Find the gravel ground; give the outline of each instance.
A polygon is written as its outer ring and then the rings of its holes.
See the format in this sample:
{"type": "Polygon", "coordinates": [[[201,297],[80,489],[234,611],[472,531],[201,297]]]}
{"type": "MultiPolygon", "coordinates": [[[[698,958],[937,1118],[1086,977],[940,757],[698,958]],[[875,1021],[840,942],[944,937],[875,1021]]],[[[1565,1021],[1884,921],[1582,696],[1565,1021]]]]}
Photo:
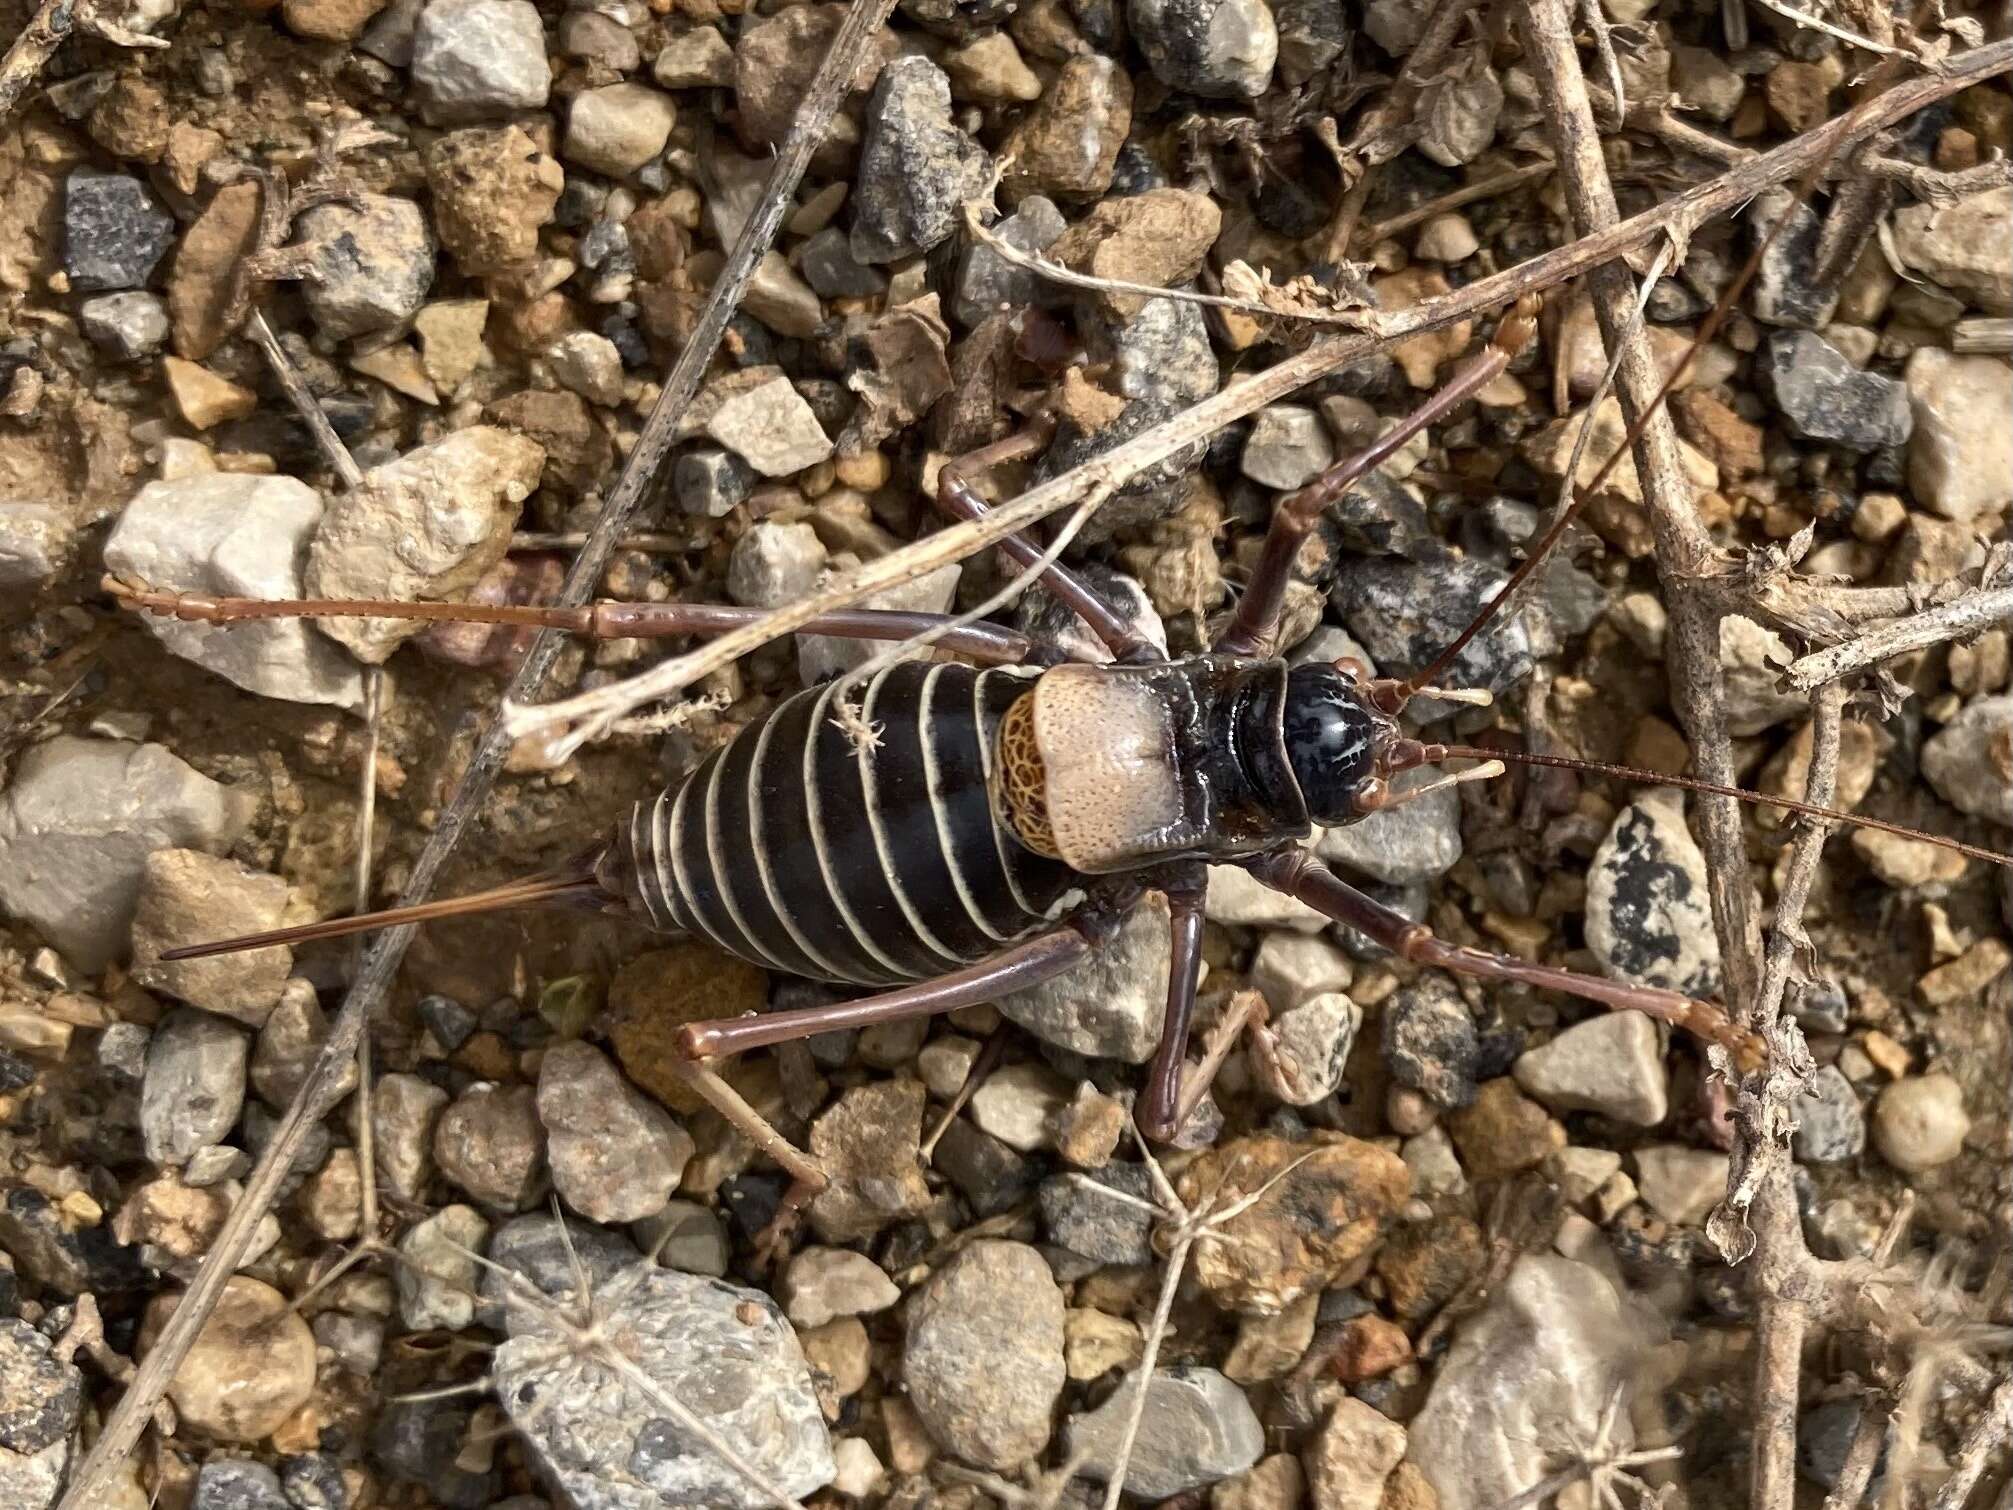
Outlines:
{"type": "MultiPolygon", "coordinates": [[[[1486,1510],[1513,1504],[1813,1507],[1872,1463],[1879,1502],[1977,1510],[2006,1485],[2012,871],[1864,829],[1833,836],[1810,888],[1774,1078],[1788,1223],[1750,1263],[1719,1206],[1754,1145],[1702,1044],[1646,1017],[1421,969],[1226,868],[1211,875],[1198,1045],[1256,1013],[1175,1144],[1148,1157],[1127,1129],[1169,970],[1165,908],[1150,903],[1077,976],[942,1019],[829,1035],[722,1065],[730,1084],[834,1179],[795,1221],[777,1221],[789,1177],[694,1095],[671,1050],[680,1023],[832,996],[617,917],[544,910],[429,924],[370,1029],[369,1077],[313,1128],[143,1438],[98,1503],[177,1509],[1099,1505],[1122,1460],[1131,1502],[1237,1510],[1486,1510]],[[1766,1280],[1793,1259],[1823,1292],[1803,1357],[1770,1383],[1766,1280]],[[1770,1410],[1794,1424],[1794,1484],[1767,1467],[1770,1410]]],[[[357,965],[349,940],[169,962],[173,947],[347,911],[365,840],[373,906],[403,888],[530,636],[520,629],[369,619],[207,626],[123,611],[104,575],[212,595],[550,601],[724,266],[846,7],[711,0],[288,0],[102,11],[26,73],[0,157],[0,1507],[51,1507],[201,1264],[303,1081],[357,965]],[[289,399],[276,362],[319,406],[362,477],[345,477],[289,399]]],[[[1527,9],[1404,0],[900,0],[830,125],[598,596],[782,606],[935,530],[925,488],[945,460],[1020,434],[1029,445],[981,480],[1006,500],[1305,348],[1309,328],[1270,309],[1406,309],[1571,241],[1552,101],[1523,27],[1527,9]],[[1007,247],[1081,275],[1066,286],[978,241],[968,201],[1007,247]],[[1227,308],[1110,285],[1241,296],[1227,308]]],[[[1758,275],[1670,397],[1687,506],[1726,554],[1726,758],[1750,786],[1801,795],[1815,724],[1781,670],[1878,600],[1890,621],[2005,579],[2013,491],[2013,98],[2001,78],[1956,92],[1892,129],[1810,205],[1779,192],[1689,234],[1646,287],[1640,347],[1667,371],[1770,224],[1758,275]]],[[[1714,934],[1709,832],[1681,790],[1526,769],[1314,836],[1314,852],[1354,884],[1459,943],[1709,997],[1748,977],[1714,934]]],[[[1583,483],[1624,439],[1589,290],[1565,285],[1511,369],[1341,497],[1295,565],[1286,654],[1415,671],[1494,596],[1540,530],[1591,419],[1583,483]]],[[[1250,573],[1276,500],[1384,433],[1493,331],[1499,311],[1407,340],[1159,460],[1106,501],[1069,550],[1175,656],[1207,647],[1250,573]]],[[[1688,676],[1641,480],[1624,461],[1516,607],[1453,667],[1494,706],[1430,705],[1431,733],[1678,773],[1694,768],[1672,689],[1688,676]]],[[[1847,110],[1877,56],[1759,6],[1611,0],[1579,14],[1581,52],[1620,212],[1632,215],[1847,110]]],[[[855,644],[800,635],[707,677],[666,729],[520,742],[439,889],[455,895],[564,863],[791,693],[864,659],[855,644]]],[[[1839,739],[1841,804],[1998,851],[2013,848],[2013,657],[2003,622],[1861,675],[1839,739]]],[[[556,690],[600,688],[663,657],[662,642],[615,638],[562,651],[556,690]]],[[[1006,581],[987,555],[925,575],[881,607],[976,607],[1006,581]]],[[[1767,910],[1792,882],[1779,813],[1747,810],[1743,860],[1767,910]]],[[[1085,627],[1039,597],[1000,617],[1075,647],[1085,627]]],[[[1923,45],[1975,46],[1970,20],[1923,45]]]]}

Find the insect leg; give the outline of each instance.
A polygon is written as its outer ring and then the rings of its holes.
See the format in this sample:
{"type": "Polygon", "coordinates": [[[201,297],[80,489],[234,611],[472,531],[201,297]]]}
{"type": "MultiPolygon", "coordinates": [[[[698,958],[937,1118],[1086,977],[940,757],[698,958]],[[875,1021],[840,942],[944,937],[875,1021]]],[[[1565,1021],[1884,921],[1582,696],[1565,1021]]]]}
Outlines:
{"type": "Polygon", "coordinates": [[[1329,506],[1358,481],[1398,451],[1411,437],[1444,417],[1502,373],[1534,333],[1539,302],[1535,295],[1525,295],[1501,323],[1490,345],[1464,365],[1442,389],[1370,447],[1343,459],[1311,482],[1279,501],[1260,556],[1231,621],[1213,648],[1221,654],[1258,655],[1272,651],[1293,566],[1302,547],[1329,506]]]}
{"type": "Polygon", "coordinates": [[[1143,1135],[1156,1142],[1170,1141],[1179,1130],[1181,1119],[1179,1111],[1190,1026],[1198,988],[1202,958],[1203,905],[1207,881],[1206,868],[1200,865],[1185,866],[1161,886],[1169,903],[1171,943],[1167,1001],[1161,1034],[1135,1114],[1143,1135]]]}
{"type": "MultiPolygon", "coordinates": [[[[1118,661],[1157,661],[1163,659],[1160,649],[1133,630],[1132,626],[1097,590],[1060,562],[1051,562],[1040,570],[1043,584],[1049,592],[1081,618],[1118,661]]],[[[960,522],[974,521],[987,515],[989,507],[959,472],[958,465],[993,459],[983,451],[941,467],[935,499],[940,512],[960,522]]],[[[1000,540],[998,547],[1024,568],[1033,568],[1044,552],[1017,533],[1000,540]]]]}
{"type": "Polygon", "coordinates": [[[1721,1006],[1665,989],[1593,976],[1449,943],[1351,887],[1301,850],[1273,852],[1248,863],[1247,868],[1260,881],[1363,933],[1405,959],[1477,978],[1508,981],[1569,994],[1619,1010],[1633,1009],[1671,1023],[1726,1049],[1744,1071],[1766,1063],[1766,1047],[1753,1035],[1735,1024],[1721,1006]]]}
{"type": "Polygon", "coordinates": [[[1090,957],[1093,946],[1080,928],[1067,922],[969,966],[934,979],[855,1000],[717,1021],[689,1023],[679,1030],[678,1051],[688,1059],[698,1060],[730,1055],[826,1032],[937,1014],[980,1003],[1067,972],[1090,957]]]}
{"type": "MultiPolygon", "coordinates": [[[[728,633],[760,619],[768,609],[719,604],[603,602],[575,607],[504,604],[331,599],[272,600],[157,591],[139,584],[108,578],[104,586],[123,606],[163,617],[220,624],[281,618],[384,617],[557,629],[593,638],[703,637],[728,633]]],[[[799,631],[862,639],[902,641],[937,628],[949,615],[847,608],[813,618],[799,631]]],[[[954,628],[935,641],[938,647],[986,664],[1021,664],[1034,649],[1026,636],[1002,626],[978,623],[954,628]]]]}

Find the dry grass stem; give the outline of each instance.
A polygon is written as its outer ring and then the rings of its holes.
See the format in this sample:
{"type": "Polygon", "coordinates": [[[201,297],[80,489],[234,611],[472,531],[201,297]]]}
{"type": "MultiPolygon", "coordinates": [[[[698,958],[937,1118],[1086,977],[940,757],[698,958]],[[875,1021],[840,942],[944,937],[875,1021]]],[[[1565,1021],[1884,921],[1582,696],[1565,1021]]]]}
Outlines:
{"type": "Polygon", "coordinates": [[[261,311],[253,309],[246,320],[244,330],[263,355],[270,370],[306,426],[328,465],[336,473],[345,491],[358,487],[363,479],[362,471],[282,347],[261,311]]]}

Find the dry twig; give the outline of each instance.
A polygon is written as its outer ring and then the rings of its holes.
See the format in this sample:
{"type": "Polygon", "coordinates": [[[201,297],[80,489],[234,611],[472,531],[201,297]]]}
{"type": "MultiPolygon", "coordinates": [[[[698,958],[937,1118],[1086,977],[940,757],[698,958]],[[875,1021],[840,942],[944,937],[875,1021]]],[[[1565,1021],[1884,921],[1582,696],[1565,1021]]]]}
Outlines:
{"type": "Polygon", "coordinates": [[[5,122],[22,96],[34,82],[62,42],[72,33],[76,20],[76,0],[42,0],[0,60],[0,124],[5,122]]]}
{"type": "Polygon", "coordinates": [[[1858,638],[1800,657],[1786,669],[1785,682],[1797,691],[1808,692],[1896,657],[1949,641],[1965,639],[1999,623],[2013,622],[2013,585],[1976,591],[1942,607],[1871,629],[1858,638]]]}
{"type": "MultiPolygon", "coordinates": [[[[384,996],[415,930],[409,926],[385,931],[368,951],[312,1068],[278,1125],[188,1290],[76,1472],[58,1510],[86,1510],[95,1505],[208,1318],[264,1214],[269,1210],[308,1130],[331,1109],[370,1013],[384,996]]],[[[816,148],[845,96],[864,51],[893,9],[894,0],[854,0],[780,151],[759,205],[748,219],[585,545],[575,559],[559,595],[561,605],[579,605],[591,596],[617,540],[641,504],[674,441],[676,430],[816,148]]],[[[418,857],[400,903],[415,904],[428,896],[442,867],[488,795],[513,740],[501,717],[486,728],[459,785],[418,857]]],[[[541,631],[509,686],[507,699],[524,700],[541,690],[563,640],[556,632],[541,631]]]]}

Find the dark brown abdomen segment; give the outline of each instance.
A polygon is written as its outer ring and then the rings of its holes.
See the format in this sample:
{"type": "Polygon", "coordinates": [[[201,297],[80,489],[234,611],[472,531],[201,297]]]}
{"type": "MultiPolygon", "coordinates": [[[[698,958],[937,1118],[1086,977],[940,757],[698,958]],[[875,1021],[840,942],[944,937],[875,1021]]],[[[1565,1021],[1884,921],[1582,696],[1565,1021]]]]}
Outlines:
{"type": "Polygon", "coordinates": [[[880,672],[847,694],[879,740],[870,747],[837,725],[832,685],[797,694],[708,759],[681,784],[631,810],[615,868],[635,909],[660,929],[695,933],[765,968],[840,984],[889,985],[932,977],[987,956],[1053,919],[1082,879],[1067,867],[1033,853],[995,826],[987,785],[999,720],[1037,673],[974,668],[960,664],[901,662],[880,672]]]}

